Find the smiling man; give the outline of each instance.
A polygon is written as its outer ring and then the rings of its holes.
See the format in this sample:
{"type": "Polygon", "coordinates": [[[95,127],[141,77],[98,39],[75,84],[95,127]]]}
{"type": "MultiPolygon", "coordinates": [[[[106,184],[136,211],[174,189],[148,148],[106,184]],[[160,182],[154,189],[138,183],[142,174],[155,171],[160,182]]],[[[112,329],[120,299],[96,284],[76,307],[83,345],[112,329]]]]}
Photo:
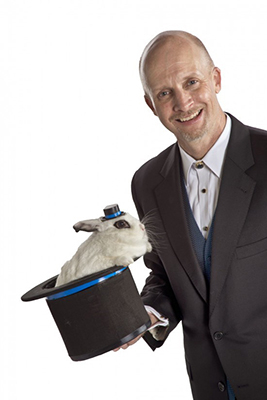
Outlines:
{"type": "MultiPolygon", "coordinates": [[[[267,292],[266,288],[267,276],[267,132],[244,125],[231,115],[223,112],[217,99],[217,95],[221,89],[221,72],[214,64],[202,42],[191,34],[179,31],[162,32],[147,45],[140,60],[140,74],[145,94],[145,101],[166,128],[174,133],[177,140],[174,144],[145,164],[135,173],[132,183],[132,191],[139,217],[149,216],[155,231],[159,233],[156,248],[145,256],[145,263],[151,271],[141,295],[152,322],[152,329],[143,336],[153,350],[163,345],[168,336],[181,320],[183,327],[186,364],[194,400],[267,400],[267,292]]],[[[135,343],[137,339],[122,347],[135,343]]]]}
{"type": "Polygon", "coordinates": [[[182,32],[166,32],[158,36],[148,45],[143,54],[140,63],[140,74],[145,92],[145,100],[154,113],[160,120],[166,128],[173,132],[182,148],[195,158],[202,158],[216,141],[222,132],[226,122],[226,118],[219,104],[216,96],[221,88],[221,71],[215,67],[212,60],[203,45],[192,35],[182,32]]]}

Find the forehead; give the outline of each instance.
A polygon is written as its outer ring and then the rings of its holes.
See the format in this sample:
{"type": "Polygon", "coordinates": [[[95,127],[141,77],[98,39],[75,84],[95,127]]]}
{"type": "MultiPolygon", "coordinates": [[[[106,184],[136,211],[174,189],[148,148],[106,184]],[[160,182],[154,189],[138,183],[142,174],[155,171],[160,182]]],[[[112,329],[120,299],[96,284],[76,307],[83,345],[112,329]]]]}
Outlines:
{"type": "Polygon", "coordinates": [[[192,75],[204,76],[208,70],[206,57],[201,49],[197,46],[189,41],[184,41],[182,42],[176,41],[161,43],[152,48],[148,54],[145,61],[144,70],[147,84],[150,89],[154,90],[155,86],[160,86],[174,77],[177,79],[183,79],[192,75]]]}

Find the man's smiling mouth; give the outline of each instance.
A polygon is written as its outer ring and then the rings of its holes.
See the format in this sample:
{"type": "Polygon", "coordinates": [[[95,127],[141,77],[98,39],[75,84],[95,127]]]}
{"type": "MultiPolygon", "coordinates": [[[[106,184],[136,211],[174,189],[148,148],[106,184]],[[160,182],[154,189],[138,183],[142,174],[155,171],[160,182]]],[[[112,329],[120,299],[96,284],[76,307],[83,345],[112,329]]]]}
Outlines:
{"type": "Polygon", "coordinates": [[[182,122],[186,122],[190,121],[199,116],[202,111],[202,109],[201,109],[197,111],[193,114],[188,116],[188,117],[176,119],[176,121],[180,122],[184,123],[182,122]]]}

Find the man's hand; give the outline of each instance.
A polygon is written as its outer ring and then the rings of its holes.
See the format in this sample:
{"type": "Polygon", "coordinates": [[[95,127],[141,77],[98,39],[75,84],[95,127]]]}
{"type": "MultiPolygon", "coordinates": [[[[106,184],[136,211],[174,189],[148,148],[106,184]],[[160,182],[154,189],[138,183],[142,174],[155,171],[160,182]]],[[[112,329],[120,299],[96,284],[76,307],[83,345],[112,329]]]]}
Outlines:
{"type": "MultiPolygon", "coordinates": [[[[144,335],[146,331],[144,332],[132,340],[130,342],[126,343],[120,347],[117,348],[113,350],[115,352],[121,349],[126,349],[130,346],[134,344],[144,335]]],[[[156,324],[159,320],[158,319],[154,314],[150,313],[147,314],[149,315],[151,322],[151,327],[156,324]]]]}

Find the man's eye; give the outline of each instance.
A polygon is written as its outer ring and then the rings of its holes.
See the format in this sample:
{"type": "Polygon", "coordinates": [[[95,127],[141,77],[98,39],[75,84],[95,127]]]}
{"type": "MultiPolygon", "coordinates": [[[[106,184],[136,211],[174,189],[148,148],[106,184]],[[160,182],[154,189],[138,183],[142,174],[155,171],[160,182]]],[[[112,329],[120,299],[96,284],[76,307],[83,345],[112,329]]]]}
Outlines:
{"type": "Polygon", "coordinates": [[[168,91],[164,91],[160,93],[159,96],[160,98],[161,96],[161,98],[166,96],[171,92],[168,91]]]}
{"type": "Polygon", "coordinates": [[[193,79],[189,81],[188,84],[189,86],[193,85],[197,83],[197,82],[198,81],[193,79]]]}
{"type": "Polygon", "coordinates": [[[116,222],[115,221],[114,226],[118,229],[130,228],[130,226],[128,222],[124,220],[120,220],[116,222]]]}

